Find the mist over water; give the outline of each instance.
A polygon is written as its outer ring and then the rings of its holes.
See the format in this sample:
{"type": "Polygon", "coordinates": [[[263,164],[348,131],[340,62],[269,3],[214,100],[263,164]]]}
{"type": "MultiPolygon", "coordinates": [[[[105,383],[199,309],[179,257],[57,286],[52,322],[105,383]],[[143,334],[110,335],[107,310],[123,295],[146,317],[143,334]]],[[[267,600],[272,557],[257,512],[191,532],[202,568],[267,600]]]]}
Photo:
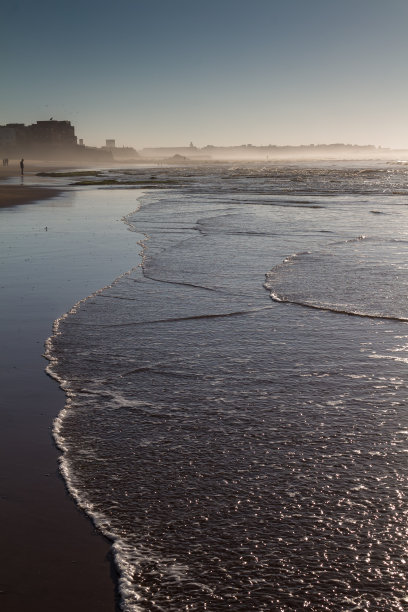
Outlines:
{"type": "Polygon", "coordinates": [[[72,493],[112,541],[121,583],[122,610],[317,610],[404,610],[407,606],[407,450],[406,375],[408,344],[406,294],[407,279],[406,168],[386,165],[302,164],[288,166],[248,166],[168,168],[107,173],[120,185],[168,183],[166,190],[152,191],[141,200],[141,208],[127,219],[132,228],[143,235],[143,263],[78,305],[59,322],[48,348],[51,369],[68,393],[68,403],[55,424],[55,435],[63,453],[62,470],[72,493]]]}

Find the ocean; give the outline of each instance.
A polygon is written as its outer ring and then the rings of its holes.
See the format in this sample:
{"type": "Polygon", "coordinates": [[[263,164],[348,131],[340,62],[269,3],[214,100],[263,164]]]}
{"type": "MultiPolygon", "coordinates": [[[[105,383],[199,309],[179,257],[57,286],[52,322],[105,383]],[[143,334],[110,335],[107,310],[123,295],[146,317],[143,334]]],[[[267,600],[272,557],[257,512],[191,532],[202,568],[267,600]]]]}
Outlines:
{"type": "Polygon", "coordinates": [[[67,394],[67,404],[54,423],[54,436],[62,452],[61,469],[71,494],[112,543],[123,611],[260,611],[407,610],[408,510],[407,498],[408,454],[407,370],[408,358],[408,166],[400,162],[248,163],[144,167],[99,171],[76,177],[77,188],[117,197],[145,187],[136,210],[126,217],[126,239],[135,238],[134,266],[80,301],[56,322],[46,350],[49,374],[58,380],[67,394]]]}

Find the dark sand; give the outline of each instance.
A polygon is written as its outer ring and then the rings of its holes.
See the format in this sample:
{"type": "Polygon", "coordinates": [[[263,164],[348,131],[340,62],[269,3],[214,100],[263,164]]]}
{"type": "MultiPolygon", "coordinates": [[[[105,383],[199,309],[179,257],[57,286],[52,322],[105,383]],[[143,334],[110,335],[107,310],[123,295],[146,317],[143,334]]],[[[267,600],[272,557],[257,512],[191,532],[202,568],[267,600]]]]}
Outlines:
{"type": "MultiPolygon", "coordinates": [[[[115,573],[111,562],[109,542],[96,533],[91,522],[77,507],[67,492],[58,470],[58,452],[52,440],[52,421],[65,404],[65,395],[43,371],[48,362],[42,357],[44,339],[51,333],[52,320],[49,321],[48,334],[38,322],[37,312],[20,324],[17,315],[6,322],[3,317],[0,323],[1,350],[0,357],[0,519],[2,536],[1,541],[0,607],[5,612],[112,612],[118,609],[115,591],[115,573]]],[[[57,191],[39,187],[13,186],[0,184],[0,208],[56,196],[57,191]]],[[[0,178],[16,174],[16,169],[0,169],[0,178]]]]}
{"type": "Polygon", "coordinates": [[[8,207],[20,204],[25,204],[45,199],[54,196],[58,194],[58,190],[40,187],[9,185],[0,184],[0,208],[8,207]]]}
{"type": "MultiPolygon", "coordinates": [[[[12,185],[4,183],[0,180],[0,208],[8,207],[20,204],[25,204],[49,198],[58,194],[58,190],[41,187],[26,185],[12,185]]],[[[11,159],[9,167],[0,167],[0,179],[5,179],[15,177],[21,176],[17,161],[11,159]]],[[[34,168],[38,171],[42,169],[48,169],[48,165],[46,168],[37,164],[34,168]]]]}

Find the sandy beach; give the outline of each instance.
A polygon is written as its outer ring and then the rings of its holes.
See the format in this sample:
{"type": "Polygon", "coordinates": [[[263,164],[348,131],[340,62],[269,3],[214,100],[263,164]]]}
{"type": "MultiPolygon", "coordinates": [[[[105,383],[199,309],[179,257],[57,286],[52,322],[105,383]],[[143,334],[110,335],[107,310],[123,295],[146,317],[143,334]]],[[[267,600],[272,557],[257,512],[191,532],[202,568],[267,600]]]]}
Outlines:
{"type": "Polygon", "coordinates": [[[4,185],[0,184],[0,208],[4,208],[20,204],[26,204],[52,197],[58,194],[58,190],[38,187],[29,187],[13,185],[4,185]]]}
{"type": "MultiPolygon", "coordinates": [[[[59,221],[52,216],[74,207],[71,200],[65,201],[60,189],[23,185],[9,185],[0,180],[0,249],[5,255],[1,273],[2,293],[0,335],[3,350],[1,354],[0,469],[1,491],[0,520],[3,527],[2,548],[2,574],[0,580],[0,606],[8,612],[36,611],[81,612],[111,612],[118,608],[115,590],[115,573],[109,551],[109,542],[96,533],[91,522],[77,507],[68,494],[58,470],[58,452],[52,439],[52,422],[65,403],[65,396],[56,383],[45,374],[46,360],[42,357],[44,341],[51,334],[53,320],[75,303],[87,286],[87,276],[71,292],[69,276],[59,290],[57,276],[70,273],[63,269],[52,275],[52,259],[58,271],[66,254],[57,244],[64,243],[64,235],[53,237],[52,228],[45,234],[43,225],[48,221],[54,227],[59,221]],[[37,216],[27,219],[35,212],[37,216]]],[[[17,167],[0,168],[0,179],[18,176],[17,167]]],[[[76,276],[81,277],[80,265],[75,260],[76,276]]],[[[118,222],[116,231],[125,231],[118,222]]]]}
{"type": "MultiPolygon", "coordinates": [[[[19,177],[21,176],[17,160],[12,160],[9,166],[4,167],[0,167],[0,209],[21,204],[26,204],[52,197],[58,194],[58,190],[32,186],[20,185],[13,185],[5,184],[1,179],[5,179],[13,177],[19,177]]],[[[37,171],[38,171],[45,166],[40,166],[37,171]]]]}

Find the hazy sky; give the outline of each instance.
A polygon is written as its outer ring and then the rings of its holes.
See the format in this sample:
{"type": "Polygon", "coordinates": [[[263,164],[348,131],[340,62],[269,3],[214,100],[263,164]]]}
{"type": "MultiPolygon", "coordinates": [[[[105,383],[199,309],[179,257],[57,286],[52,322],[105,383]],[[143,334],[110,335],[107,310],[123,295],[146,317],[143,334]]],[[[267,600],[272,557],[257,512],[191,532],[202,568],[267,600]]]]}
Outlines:
{"type": "Polygon", "coordinates": [[[408,148],[408,0],[110,0],[10,0],[2,6],[2,34],[0,38],[0,124],[11,122],[31,123],[41,119],[70,119],[75,126],[77,136],[90,145],[102,145],[106,138],[116,138],[117,145],[148,146],[227,144],[299,144],[343,142],[408,148]]]}

